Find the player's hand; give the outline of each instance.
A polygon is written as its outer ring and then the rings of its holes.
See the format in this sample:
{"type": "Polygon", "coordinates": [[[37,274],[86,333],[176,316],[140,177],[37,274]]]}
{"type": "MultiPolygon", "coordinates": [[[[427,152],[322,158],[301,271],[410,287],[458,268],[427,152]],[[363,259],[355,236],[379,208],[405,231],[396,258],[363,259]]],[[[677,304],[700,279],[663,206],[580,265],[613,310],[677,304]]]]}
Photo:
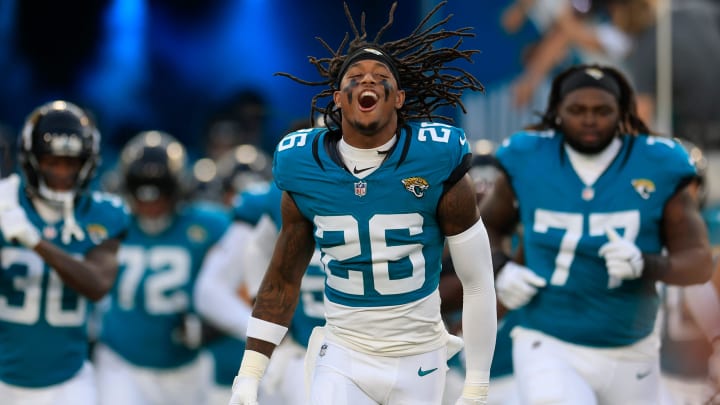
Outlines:
{"type": "Polygon", "coordinates": [[[17,206],[10,208],[0,211],[0,229],[6,241],[11,243],[17,241],[29,249],[33,249],[40,241],[40,236],[38,231],[29,220],[23,208],[17,206]]]}
{"type": "Polygon", "coordinates": [[[641,251],[634,243],[622,238],[613,228],[607,227],[606,232],[609,242],[600,247],[599,255],[605,259],[608,273],[611,278],[622,280],[627,280],[639,278],[642,274],[644,266],[644,261],[641,251]]]}
{"type": "Polygon", "coordinates": [[[509,260],[503,267],[498,274],[496,281],[496,287],[497,297],[504,306],[509,309],[516,309],[528,303],[534,296],[540,288],[546,286],[546,280],[536,274],[530,269],[509,260]]]}
{"type": "Polygon", "coordinates": [[[14,173],[0,180],[0,211],[3,211],[20,206],[19,205],[18,192],[20,180],[19,176],[14,173]]]}
{"type": "Polygon", "coordinates": [[[232,396],[228,405],[258,405],[257,397],[258,395],[259,381],[256,377],[239,375],[234,378],[232,389],[232,396]]]}

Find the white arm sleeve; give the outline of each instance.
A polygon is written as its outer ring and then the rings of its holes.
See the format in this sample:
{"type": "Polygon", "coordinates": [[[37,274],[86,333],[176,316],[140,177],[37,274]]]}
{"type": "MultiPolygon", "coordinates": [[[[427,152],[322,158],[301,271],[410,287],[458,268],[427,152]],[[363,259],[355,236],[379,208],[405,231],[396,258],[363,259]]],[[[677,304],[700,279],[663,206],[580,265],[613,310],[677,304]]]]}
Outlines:
{"type": "Polygon", "coordinates": [[[248,291],[251,297],[255,297],[270,262],[278,235],[277,227],[269,216],[263,215],[253,230],[248,243],[245,258],[245,279],[248,291]]]}
{"type": "Polygon", "coordinates": [[[245,249],[252,228],[247,223],[235,222],[208,253],[204,260],[194,288],[194,305],[198,313],[210,323],[224,332],[241,339],[245,340],[248,323],[251,313],[251,306],[238,296],[237,289],[243,280],[243,268],[245,249]]]}
{"type": "Polygon", "coordinates": [[[479,220],[476,224],[460,234],[447,237],[448,247],[457,275],[463,285],[463,305],[462,316],[463,338],[465,342],[466,370],[465,386],[487,385],[489,382],[490,368],[493,356],[497,331],[496,297],[494,286],[494,279],[489,240],[483,221],[479,220]]]}

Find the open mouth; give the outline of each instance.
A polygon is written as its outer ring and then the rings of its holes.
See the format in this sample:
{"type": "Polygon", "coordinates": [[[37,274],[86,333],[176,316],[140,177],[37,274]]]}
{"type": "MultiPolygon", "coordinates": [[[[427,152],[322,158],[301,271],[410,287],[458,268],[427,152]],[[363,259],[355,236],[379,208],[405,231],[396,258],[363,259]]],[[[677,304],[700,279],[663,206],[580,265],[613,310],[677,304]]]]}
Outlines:
{"type": "Polygon", "coordinates": [[[360,94],[359,99],[359,103],[361,110],[366,111],[370,110],[376,105],[378,100],[378,96],[374,93],[370,91],[365,91],[360,94]]]}

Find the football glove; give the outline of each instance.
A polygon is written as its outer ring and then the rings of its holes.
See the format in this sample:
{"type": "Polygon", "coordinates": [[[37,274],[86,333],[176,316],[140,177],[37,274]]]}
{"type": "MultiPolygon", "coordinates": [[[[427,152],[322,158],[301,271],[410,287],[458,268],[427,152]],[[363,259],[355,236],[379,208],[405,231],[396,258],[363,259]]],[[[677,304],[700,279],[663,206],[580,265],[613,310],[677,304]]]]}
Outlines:
{"type": "Polygon", "coordinates": [[[232,394],[229,405],[258,405],[257,397],[258,395],[259,381],[256,377],[237,375],[234,379],[232,387],[232,394]]]}
{"type": "Polygon", "coordinates": [[[233,382],[231,399],[228,405],[259,405],[257,400],[260,381],[268,366],[269,358],[263,354],[258,352],[245,349],[239,371],[233,382]]]}
{"type": "Polygon", "coordinates": [[[0,212],[9,209],[14,208],[19,206],[18,191],[20,180],[19,176],[14,173],[0,180],[0,212]]]}
{"type": "Polygon", "coordinates": [[[599,251],[599,255],[605,259],[607,270],[611,280],[629,280],[641,277],[644,266],[644,261],[641,251],[634,243],[622,238],[614,229],[607,227],[606,232],[609,241],[602,246],[599,251]]]}
{"type": "Polygon", "coordinates": [[[511,261],[509,261],[502,267],[496,280],[496,290],[497,296],[501,303],[507,308],[512,310],[520,307],[528,303],[534,296],[540,288],[546,286],[546,280],[534,273],[531,269],[511,261]]]}
{"type": "Polygon", "coordinates": [[[0,212],[0,229],[6,241],[11,243],[16,241],[28,248],[33,249],[40,241],[40,235],[38,231],[29,220],[23,208],[17,206],[10,208],[0,212]]]}

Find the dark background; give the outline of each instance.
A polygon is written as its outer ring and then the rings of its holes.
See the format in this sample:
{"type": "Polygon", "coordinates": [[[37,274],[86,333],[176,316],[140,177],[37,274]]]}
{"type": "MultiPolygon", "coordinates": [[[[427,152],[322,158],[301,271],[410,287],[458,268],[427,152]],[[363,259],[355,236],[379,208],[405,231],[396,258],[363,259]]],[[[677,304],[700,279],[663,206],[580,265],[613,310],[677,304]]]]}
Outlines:
{"type": "MultiPolygon", "coordinates": [[[[195,158],[203,156],[207,121],[220,106],[239,91],[252,90],[262,94],[268,106],[262,146],[271,152],[277,140],[294,120],[309,117],[310,98],[322,88],[304,86],[273,74],[282,70],[310,80],[318,79],[313,67],[307,61],[308,56],[328,56],[327,52],[315,38],[321,37],[336,48],[349,28],[340,0],[76,0],[72,2],[29,0],[0,0],[0,121],[13,141],[27,114],[36,106],[52,99],[66,99],[92,110],[102,132],[105,161],[112,162],[116,153],[129,138],[140,130],[155,129],[167,131],[184,142],[195,158]]],[[[470,70],[485,84],[510,79],[520,70],[522,48],[537,36],[530,26],[522,35],[508,36],[499,27],[498,16],[507,1],[472,1],[450,0],[440,15],[455,14],[448,27],[474,26],[477,36],[466,44],[481,50],[470,70]]],[[[406,36],[437,1],[399,1],[393,26],[383,38],[388,40],[406,36]]],[[[348,5],[359,23],[359,11],[366,10],[368,31],[372,37],[386,21],[391,0],[347,0],[348,5]]]]}

